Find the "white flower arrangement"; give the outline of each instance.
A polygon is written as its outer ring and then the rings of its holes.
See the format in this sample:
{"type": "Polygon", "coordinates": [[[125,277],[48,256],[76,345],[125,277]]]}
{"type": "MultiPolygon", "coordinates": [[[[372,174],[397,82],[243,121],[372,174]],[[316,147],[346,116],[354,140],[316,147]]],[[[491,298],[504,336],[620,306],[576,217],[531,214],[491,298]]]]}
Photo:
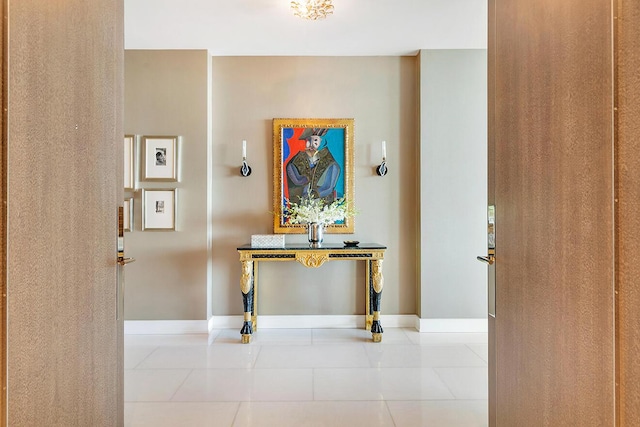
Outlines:
{"type": "Polygon", "coordinates": [[[302,197],[299,203],[291,202],[287,199],[287,206],[284,213],[284,217],[288,218],[291,224],[301,224],[318,223],[324,226],[329,225],[341,220],[355,216],[357,212],[353,207],[351,203],[344,198],[340,198],[327,205],[324,200],[320,198],[313,198],[312,196],[302,197]]]}

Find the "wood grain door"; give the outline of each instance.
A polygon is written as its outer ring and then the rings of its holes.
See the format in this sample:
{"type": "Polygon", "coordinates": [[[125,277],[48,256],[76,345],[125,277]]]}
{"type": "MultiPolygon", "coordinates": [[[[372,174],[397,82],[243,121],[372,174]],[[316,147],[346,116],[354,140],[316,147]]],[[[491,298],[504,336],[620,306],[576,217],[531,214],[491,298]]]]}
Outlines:
{"type": "Polygon", "coordinates": [[[122,103],[123,83],[123,0],[67,1],[34,0],[4,1],[3,78],[5,116],[3,138],[3,199],[7,218],[2,223],[2,233],[6,248],[5,280],[6,298],[6,332],[3,355],[7,368],[3,382],[6,387],[6,410],[2,422],[12,426],[122,426],[122,321],[117,319],[116,283],[118,267],[116,263],[117,207],[123,203],[122,163],[123,153],[122,103]]]}
{"type": "Polygon", "coordinates": [[[640,426],[640,364],[637,359],[640,349],[640,255],[640,72],[640,2],[633,0],[619,0],[617,4],[616,19],[617,26],[616,37],[617,78],[616,87],[617,102],[616,141],[616,198],[617,202],[616,223],[616,262],[617,271],[616,277],[618,298],[617,311],[617,381],[619,385],[618,402],[618,420],[620,426],[636,427],[640,426]]]}
{"type": "Polygon", "coordinates": [[[614,242],[614,210],[612,2],[607,0],[491,0],[489,32],[489,203],[496,205],[496,317],[490,320],[490,426],[614,426],[615,401],[614,242]]]}

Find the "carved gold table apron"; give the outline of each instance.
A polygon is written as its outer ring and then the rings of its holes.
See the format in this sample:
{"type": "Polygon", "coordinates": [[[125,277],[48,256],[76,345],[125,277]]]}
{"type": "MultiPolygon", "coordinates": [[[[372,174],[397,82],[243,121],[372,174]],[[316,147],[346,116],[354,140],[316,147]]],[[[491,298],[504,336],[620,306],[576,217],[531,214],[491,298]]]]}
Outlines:
{"type": "Polygon", "coordinates": [[[383,330],[379,320],[381,297],[384,281],[382,273],[382,265],[386,247],[375,243],[367,243],[352,247],[346,247],[340,244],[324,244],[320,247],[312,247],[307,244],[293,244],[277,248],[259,248],[246,245],[237,248],[239,253],[242,270],[240,282],[244,308],[244,322],[241,332],[243,343],[249,343],[253,332],[257,327],[258,262],[286,261],[297,261],[306,267],[317,268],[329,261],[341,260],[358,261],[364,261],[366,266],[366,301],[365,324],[366,330],[371,330],[374,342],[381,342],[383,330]]]}

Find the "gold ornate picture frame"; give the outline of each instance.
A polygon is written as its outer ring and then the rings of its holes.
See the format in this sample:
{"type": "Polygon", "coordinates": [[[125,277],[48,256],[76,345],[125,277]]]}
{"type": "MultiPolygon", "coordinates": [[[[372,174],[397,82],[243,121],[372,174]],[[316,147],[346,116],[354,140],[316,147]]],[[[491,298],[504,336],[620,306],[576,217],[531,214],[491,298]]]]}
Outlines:
{"type": "MultiPolygon", "coordinates": [[[[298,203],[300,198],[311,194],[315,197],[323,198],[327,203],[343,197],[349,204],[355,201],[354,184],[354,119],[287,119],[275,118],[273,122],[274,168],[274,233],[301,234],[306,232],[305,224],[292,224],[287,221],[286,214],[288,202],[298,203]]],[[[342,234],[354,234],[354,218],[350,217],[325,227],[325,233],[342,234]]]]}

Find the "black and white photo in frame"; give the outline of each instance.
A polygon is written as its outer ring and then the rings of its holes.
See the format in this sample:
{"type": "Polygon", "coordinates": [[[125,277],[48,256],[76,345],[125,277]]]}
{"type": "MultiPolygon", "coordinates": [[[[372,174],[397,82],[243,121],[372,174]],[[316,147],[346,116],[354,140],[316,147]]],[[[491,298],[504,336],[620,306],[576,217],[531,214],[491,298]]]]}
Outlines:
{"type": "Polygon", "coordinates": [[[142,189],[142,200],[143,204],[142,209],[143,213],[142,222],[142,230],[165,230],[169,231],[176,230],[176,217],[177,195],[177,189],[142,189]]]}
{"type": "Polygon", "coordinates": [[[142,136],[142,180],[147,181],[158,181],[173,182],[178,181],[178,160],[179,136],[142,136]]]}

